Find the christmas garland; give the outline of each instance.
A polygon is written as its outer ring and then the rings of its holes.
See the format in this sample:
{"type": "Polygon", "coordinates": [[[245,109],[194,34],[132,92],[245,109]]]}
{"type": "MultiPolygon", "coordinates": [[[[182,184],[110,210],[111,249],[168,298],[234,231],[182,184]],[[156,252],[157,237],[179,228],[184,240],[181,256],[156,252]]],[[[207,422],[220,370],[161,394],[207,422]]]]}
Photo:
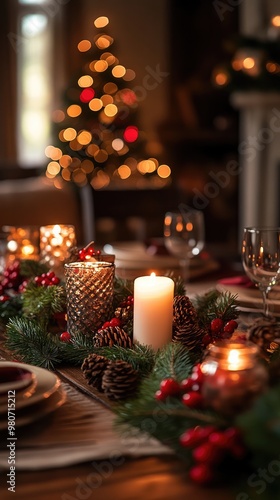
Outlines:
{"type": "MultiPolygon", "coordinates": [[[[154,436],[175,451],[186,463],[186,470],[193,481],[200,484],[233,484],[244,500],[255,498],[264,482],[266,498],[276,498],[280,491],[279,471],[280,429],[280,351],[278,342],[273,342],[273,335],[265,324],[265,343],[261,335],[262,327],[254,328],[250,339],[262,343],[264,360],[269,378],[269,385],[266,391],[255,399],[253,405],[230,417],[206,404],[203,393],[204,375],[200,368],[208,348],[219,339],[227,339],[236,334],[238,312],[235,296],[214,290],[191,301],[185,294],[185,290],[180,279],[175,280],[175,290],[173,324],[173,342],[155,353],[150,347],[132,343],[133,304],[133,282],[116,278],[114,285],[114,305],[111,317],[96,332],[89,332],[89,336],[78,334],[71,337],[65,328],[66,298],[65,285],[54,273],[39,262],[23,260],[8,266],[0,283],[0,318],[5,327],[5,345],[18,360],[52,369],[70,364],[80,367],[87,382],[114,402],[112,408],[116,415],[116,423],[121,429],[124,424],[154,436]],[[236,482],[236,472],[240,481],[236,482]]],[[[243,342],[245,335],[238,333],[239,339],[243,342]]]]}

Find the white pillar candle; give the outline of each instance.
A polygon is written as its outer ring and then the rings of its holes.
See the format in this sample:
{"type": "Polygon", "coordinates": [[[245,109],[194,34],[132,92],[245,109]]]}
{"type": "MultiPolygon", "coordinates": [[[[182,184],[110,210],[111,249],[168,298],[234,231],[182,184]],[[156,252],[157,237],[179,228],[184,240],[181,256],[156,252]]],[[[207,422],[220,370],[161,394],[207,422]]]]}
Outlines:
{"type": "Polygon", "coordinates": [[[174,284],[173,280],[167,277],[157,276],[152,272],[151,276],[145,276],[134,279],[134,315],[133,336],[134,342],[150,346],[156,350],[171,342],[172,338],[173,307],[174,289],[174,284]]]}

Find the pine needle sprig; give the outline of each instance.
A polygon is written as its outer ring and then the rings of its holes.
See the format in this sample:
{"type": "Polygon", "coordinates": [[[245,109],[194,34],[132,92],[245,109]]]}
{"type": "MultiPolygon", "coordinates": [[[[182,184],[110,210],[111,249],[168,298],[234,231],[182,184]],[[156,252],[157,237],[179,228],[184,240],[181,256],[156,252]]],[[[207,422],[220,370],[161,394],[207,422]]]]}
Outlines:
{"type": "Polygon", "coordinates": [[[51,317],[56,313],[66,310],[66,294],[64,286],[52,286],[46,287],[38,286],[34,283],[30,282],[28,285],[23,295],[23,312],[26,317],[37,320],[42,327],[46,328],[47,325],[51,317]]]}
{"type": "Polygon", "coordinates": [[[60,342],[60,353],[61,361],[66,364],[78,366],[81,366],[85,358],[94,352],[93,343],[93,339],[81,333],[77,333],[76,335],[72,337],[70,342],[60,342]]]}
{"type": "Polygon", "coordinates": [[[157,353],[154,370],[154,374],[155,378],[161,381],[162,379],[171,377],[180,382],[189,375],[194,364],[189,351],[186,347],[179,343],[169,343],[157,353]]]}
{"type": "Polygon", "coordinates": [[[21,316],[22,312],[22,295],[20,294],[15,294],[10,296],[9,300],[8,300],[4,302],[0,303],[0,321],[4,324],[6,324],[10,318],[14,317],[21,316]]]}
{"type": "Polygon", "coordinates": [[[121,302],[126,299],[128,295],[133,295],[134,287],[134,281],[117,277],[115,277],[114,282],[114,301],[113,306],[114,308],[118,307],[121,302]]]}
{"type": "Polygon", "coordinates": [[[234,295],[229,292],[225,292],[221,293],[216,290],[212,290],[202,296],[198,296],[193,300],[193,304],[196,309],[198,315],[199,321],[202,327],[206,327],[210,324],[213,319],[218,318],[222,319],[225,322],[229,321],[238,317],[239,313],[237,309],[237,294],[234,295]]]}
{"type": "Polygon", "coordinates": [[[6,328],[6,340],[5,344],[14,354],[17,358],[27,363],[49,369],[52,369],[61,362],[59,351],[59,343],[55,340],[53,336],[41,328],[37,321],[29,320],[22,318],[14,318],[9,321],[6,328]]]}
{"type": "Polygon", "coordinates": [[[49,269],[47,265],[41,262],[29,259],[24,259],[20,260],[20,275],[26,278],[31,278],[36,276],[40,276],[43,273],[45,273],[49,271],[49,269]]]}
{"type": "Polygon", "coordinates": [[[96,348],[94,351],[95,353],[103,356],[112,361],[118,360],[122,360],[127,362],[132,365],[133,369],[139,371],[142,377],[150,373],[153,368],[155,361],[155,352],[148,346],[138,344],[134,344],[133,348],[125,348],[120,346],[106,347],[96,348]]]}

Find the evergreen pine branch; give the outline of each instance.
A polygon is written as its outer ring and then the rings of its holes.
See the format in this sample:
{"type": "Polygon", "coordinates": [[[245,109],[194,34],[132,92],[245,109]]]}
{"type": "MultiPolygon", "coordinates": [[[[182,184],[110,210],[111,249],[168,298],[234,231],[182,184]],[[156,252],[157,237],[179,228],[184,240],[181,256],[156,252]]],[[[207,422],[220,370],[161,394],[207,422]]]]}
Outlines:
{"type": "Polygon", "coordinates": [[[24,318],[14,318],[9,321],[6,328],[6,340],[5,344],[15,355],[18,358],[24,362],[49,369],[53,369],[61,361],[59,353],[59,344],[54,337],[41,328],[37,321],[28,320],[24,318]]]}
{"type": "Polygon", "coordinates": [[[123,279],[118,277],[115,277],[114,282],[114,295],[113,306],[114,308],[118,307],[121,302],[126,299],[128,295],[133,295],[134,285],[134,281],[132,280],[123,279]]]}
{"type": "Polygon", "coordinates": [[[172,377],[179,381],[188,376],[192,368],[190,356],[186,348],[177,344],[170,344],[161,350],[157,354],[154,368],[150,375],[143,379],[139,389],[137,397],[122,404],[115,407],[116,417],[116,425],[121,426],[125,424],[143,431],[145,431],[171,447],[183,458],[189,457],[189,451],[182,448],[179,442],[179,438],[186,429],[198,425],[208,425],[210,424],[220,426],[225,424],[224,420],[218,415],[210,411],[187,408],[181,401],[180,397],[173,397],[169,396],[164,402],[156,401],[155,394],[158,389],[163,378],[172,377]]]}
{"type": "Polygon", "coordinates": [[[80,333],[79,333],[72,337],[70,342],[60,342],[60,356],[63,363],[72,365],[81,366],[85,358],[94,352],[93,343],[92,338],[80,333]]]}
{"type": "Polygon", "coordinates": [[[51,317],[56,313],[66,310],[66,294],[64,286],[51,286],[47,287],[39,286],[31,282],[28,285],[23,295],[23,312],[25,316],[32,319],[36,319],[43,328],[46,328],[51,317]]]}
{"type": "Polygon", "coordinates": [[[10,295],[10,299],[4,302],[0,303],[0,321],[4,324],[6,324],[10,318],[21,316],[22,310],[22,295],[20,294],[10,295]]]}
{"type": "Polygon", "coordinates": [[[47,265],[37,261],[29,259],[24,259],[20,260],[20,273],[23,277],[27,278],[31,278],[37,276],[39,276],[44,273],[48,272],[49,269],[47,265]]]}
{"type": "Polygon", "coordinates": [[[237,307],[237,295],[234,295],[229,292],[225,292],[221,293],[216,290],[211,290],[206,294],[202,296],[198,296],[193,300],[193,304],[196,309],[200,323],[203,327],[207,327],[211,322],[214,318],[219,318],[226,322],[232,319],[236,319],[239,314],[237,307]]]}
{"type": "Polygon", "coordinates": [[[148,346],[144,346],[139,344],[135,344],[132,348],[126,348],[119,346],[108,347],[104,347],[96,348],[94,352],[107,358],[113,361],[118,360],[122,360],[127,362],[131,364],[134,369],[140,372],[141,376],[144,376],[151,372],[155,362],[155,354],[153,350],[148,346]]]}

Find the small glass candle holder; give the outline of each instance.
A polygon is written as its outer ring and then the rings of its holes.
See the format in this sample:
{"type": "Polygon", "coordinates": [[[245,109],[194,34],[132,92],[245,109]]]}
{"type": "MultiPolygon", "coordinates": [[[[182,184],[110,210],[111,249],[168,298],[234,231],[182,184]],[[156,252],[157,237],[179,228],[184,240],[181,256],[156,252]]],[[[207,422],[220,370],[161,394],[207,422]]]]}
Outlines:
{"type": "Polygon", "coordinates": [[[250,342],[245,343],[226,341],[222,341],[214,344],[210,347],[209,353],[201,365],[201,370],[204,375],[202,390],[205,402],[216,411],[228,417],[232,416],[249,407],[258,394],[264,391],[267,386],[268,380],[268,373],[259,356],[259,350],[258,346],[250,342]]]}
{"type": "Polygon", "coordinates": [[[68,263],[64,265],[66,287],[67,305],[67,330],[72,335],[79,333],[89,336],[93,336],[96,331],[111,316],[113,307],[113,291],[115,267],[113,263],[98,261],[100,262],[80,262],[68,263]]]}
{"type": "Polygon", "coordinates": [[[69,257],[69,250],[76,245],[76,240],[75,229],[73,225],[67,225],[58,224],[54,225],[40,226],[40,247],[41,261],[48,265],[53,270],[58,274],[63,274],[64,261],[69,257]]]}
{"type": "Polygon", "coordinates": [[[29,226],[4,226],[3,230],[6,235],[6,257],[7,265],[17,259],[24,259],[39,260],[39,227],[29,226]]]}

